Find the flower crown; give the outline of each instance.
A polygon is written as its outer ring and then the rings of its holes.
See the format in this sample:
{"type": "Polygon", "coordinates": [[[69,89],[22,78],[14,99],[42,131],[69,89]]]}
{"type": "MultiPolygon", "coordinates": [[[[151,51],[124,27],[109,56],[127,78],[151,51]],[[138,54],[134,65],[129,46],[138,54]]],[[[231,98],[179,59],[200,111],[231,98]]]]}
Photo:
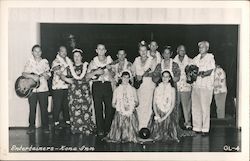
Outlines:
{"type": "Polygon", "coordinates": [[[147,45],[146,41],[143,40],[139,42],[139,47],[142,46],[147,46],[147,45]]]}
{"type": "Polygon", "coordinates": [[[82,54],[83,54],[83,51],[80,49],[76,49],[78,48],[74,49],[73,48],[72,53],[79,52],[82,54]]]}

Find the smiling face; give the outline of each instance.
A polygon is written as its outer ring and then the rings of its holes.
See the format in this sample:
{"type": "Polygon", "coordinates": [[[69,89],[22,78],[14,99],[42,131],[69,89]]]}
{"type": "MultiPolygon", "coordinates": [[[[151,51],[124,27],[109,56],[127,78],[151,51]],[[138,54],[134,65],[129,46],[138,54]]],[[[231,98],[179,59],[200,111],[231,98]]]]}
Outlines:
{"type": "Polygon", "coordinates": [[[157,50],[158,46],[156,42],[154,41],[152,41],[149,46],[150,50],[150,51],[155,52],[157,50]]]}
{"type": "Polygon", "coordinates": [[[98,44],[97,46],[96,53],[100,56],[104,56],[107,51],[105,47],[106,46],[102,44],[98,44]]]}
{"type": "Polygon", "coordinates": [[[141,57],[146,57],[147,55],[147,47],[145,46],[140,46],[139,49],[139,53],[141,57]]]}
{"type": "Polygon", "coordinates": [[[164,72],[162,75],[162,82],[164,83],[168,83],[170,81],[171,77],[169,73],[168,72],[164,72]]]}
{"type": "Polygon", "coordinates": [[[201,43],[199,46],[199,52],[200,54],[204,54],[207,53],[208,49],[208,47],[205,43],[201,43]]]}
{"type": "Polygon", "coordinates": [[[59,55],[63,58],[65,58],[67,55],[67,51],[66,47],[62,46],[59,48],[59,55]]]}
{"type": "Polygon", "coordinates": [[[179,46],[177,50],[177,54],[182,57],[184,57],[186,53],[185,48],[182,44],[181,46],[179,46]]]}
{"type": "Polygon", "coordinates": [[[169,60],[170,59],[172,54],[170,50],[171,49],[165,49],[162,55],[165,60],[169,60]]]}
{"type": "Polygon", "coordinates": [[[80,52],[74,52],[73,57],[75,63],[78,64],[82,63],[82,56],[80,52]]]}
{"type": "Polygon", "coordinates": [[[119,50],[117,56],[117,58],[120,60],[118,61],[122,61],[125,60],[126,56],[126,54],[124,50],[119,50]]]}
{"type": "Polygon", "coordinates": [[[41,48],[39,47],[35,47],[32,52],[32,54],[34,57],[35,58],[40,58],[42,53],[41,48]]]}

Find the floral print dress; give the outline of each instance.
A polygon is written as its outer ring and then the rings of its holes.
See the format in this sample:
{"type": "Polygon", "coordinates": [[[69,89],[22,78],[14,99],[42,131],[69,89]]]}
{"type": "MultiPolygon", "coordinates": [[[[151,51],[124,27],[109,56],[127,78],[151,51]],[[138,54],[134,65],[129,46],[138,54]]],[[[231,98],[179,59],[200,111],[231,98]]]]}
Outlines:
{"type": "MultiPolygon", "coordinates": [[[[84,77],[82,80],[74,80],[74,83],[69,85],[68,93],[69,107],[70,118],[71,126],[71,131],[73,134],[78,133],[85,134],[89,135],[95,132],[95,125],[92,119],[92,112],[91,105],[92,101],[89,84],[88,81],[87,83],[84,77]]],[[[74,66],[75,71],[78,76],[81,74],[83,65],[78,65],[80,66],[74,66]]]]}

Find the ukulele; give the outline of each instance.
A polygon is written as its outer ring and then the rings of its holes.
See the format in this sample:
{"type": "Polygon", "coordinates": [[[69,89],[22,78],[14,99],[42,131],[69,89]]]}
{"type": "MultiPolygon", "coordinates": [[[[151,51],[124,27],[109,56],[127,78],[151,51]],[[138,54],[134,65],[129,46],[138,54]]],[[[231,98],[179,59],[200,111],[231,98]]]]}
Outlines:
{"type": "MultiPolygon", "coordinates": [[[[95,69],[92,69],[91,72],[94,72],[98,70],[99,69],[103,69],[101,70],[107,69],[105,68],[109,65],[114,65],[120,62],[119,61],[118,59],[102,67],[99,67],[95,69]]],[[[103,74],[95,74],[97,75],[93,75],[95,76],[90,79],[95,80],[96,80],[103,74]]]]}
{"type": "Polygon", "coordinates": [[[143,73],[142,78],[141,80],[137,80],[136,75],[134,78],[134,87],[137,89],[139,89],[141,85],[143,82],[143,77],[151,71],[151,68],[148,69],[143,73]]]}

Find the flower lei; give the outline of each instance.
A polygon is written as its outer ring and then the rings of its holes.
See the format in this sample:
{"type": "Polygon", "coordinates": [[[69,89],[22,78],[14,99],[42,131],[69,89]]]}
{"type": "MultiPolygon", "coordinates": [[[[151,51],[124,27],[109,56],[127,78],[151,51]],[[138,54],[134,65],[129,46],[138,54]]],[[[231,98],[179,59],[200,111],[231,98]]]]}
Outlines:
{"type": "Polygon", "coordinates": [[[88,63],[86,62],[84,62],[82,66],[82,72],[80,76],[77,75],[73,66],[73,64],[69,65],[71,74],[72,74],[73,78],[79,80],[83,79],[83,78],[85,75],[87,71],[87,69],[88,63]]]}
{"type": "Polygon", "coordinates": [[[133,87],[130,85],[120,85],[120,86],[116,88],[117,92],[117,99],[116,110],[123,115],[130,116],[132,114],[135,107],[135,100],[134,96],[133,87]]]}
{"type": "Polygon", "coordinates": [[[152,58],[150,57],[148,57],[144,66],[142,66],[141,57],[142,56],[140,56],[135,59],[136,64],[135,62],[136,68],[136,73],[137,71],[136,75],[143,75],[143,73],[149,69],[150,67],[151,69],[152,58]]]}
{"type": "Polygon", "coordinates": [[[112,62],[112,58],[109,56],[106,57],[107,59],[106,63],[104,64],[99,61],[98,56],[97,56],[93,58],[93,60],[95,68],[104,67],[106,65],[111,63],[112,62]]]}
{"type": "Polygon", "coordinates": [[[67,72],[65,70],[68,66],[69,68],[71,73],[74,79],[80,80],[81,79],[85,76],[87,69],[87,67],[88,63],[86,62],[83,63],[82,72],[80,76],[77,75],[74,68],[72,61],[71,62],[70,58],[66,57],[65,60],[59,56],[59,54],[56,56],[59,61],[63,66],[64,67],[63,72],[67,72]]]}
{"type": "MultiPolygon", "coordinates": [[[[169,63],[169,69],[167,70],[172,71],[173,59],[170,58],[170,63],[169,61],[170,65],[169,63]]],[[[164,63],[164,58],[161,62],[161,69],[162,71],[166,70],[164,63]]]]}
{"type": "MultiPolygon", "coordinates": [[[[166,86],[164,83],[160,83],[158,87],[156,88],[154,98],[154,103],[156,106],[156,108],[160,109],[162,112],[167,113],[171,110],[172,104],[172,88],[169,82],[166,86]]],[[[160,118],[155,118],[158,119],[162,119],[160,118]]]]}

